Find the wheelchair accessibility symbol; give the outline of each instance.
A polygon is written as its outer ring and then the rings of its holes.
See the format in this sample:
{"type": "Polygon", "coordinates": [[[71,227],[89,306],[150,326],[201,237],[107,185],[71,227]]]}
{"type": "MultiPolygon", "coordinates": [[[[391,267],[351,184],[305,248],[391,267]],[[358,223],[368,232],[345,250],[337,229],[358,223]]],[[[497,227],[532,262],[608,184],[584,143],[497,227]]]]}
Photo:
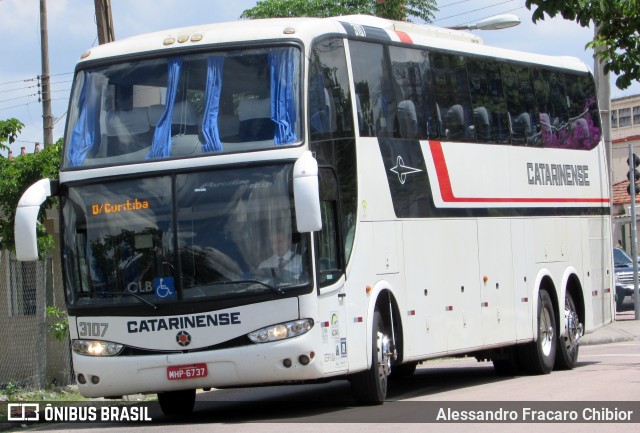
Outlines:
{"type": "Polygon", "coordinates": [[[155,278],[153,281],[153,289],[156,297],[161,298],[175,298],[176,294],[174,286],[174,281],[173,277],[162,277],[160,278],[155,278]]]}

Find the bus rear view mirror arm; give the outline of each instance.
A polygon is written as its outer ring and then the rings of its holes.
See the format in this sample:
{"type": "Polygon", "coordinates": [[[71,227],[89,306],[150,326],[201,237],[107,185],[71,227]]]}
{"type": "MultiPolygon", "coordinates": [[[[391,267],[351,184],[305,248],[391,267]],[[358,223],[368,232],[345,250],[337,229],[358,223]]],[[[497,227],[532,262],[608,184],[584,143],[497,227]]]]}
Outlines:
{"type": "Polygon", "coordinates": [[[321,218],[318,173],[318,164],[311,152],[307,151],[304,155],[299,158],[294,165],[293,180],[295,209],[297,225],[297,231],[301,233],[311,232],[320,230],[322,226],[321,218]]]}
{"type": "Polygon", "coordinates": [[[19,201],[16,211],[14,231],[16,254],[17,259],[21,261],[30,261],[38,259],[37,237],[36,232],[37,220],[41,205],[46,199],[52,195],[52,181],[47,178],[38,181],[29,187],[23,194],[19,201]]]}

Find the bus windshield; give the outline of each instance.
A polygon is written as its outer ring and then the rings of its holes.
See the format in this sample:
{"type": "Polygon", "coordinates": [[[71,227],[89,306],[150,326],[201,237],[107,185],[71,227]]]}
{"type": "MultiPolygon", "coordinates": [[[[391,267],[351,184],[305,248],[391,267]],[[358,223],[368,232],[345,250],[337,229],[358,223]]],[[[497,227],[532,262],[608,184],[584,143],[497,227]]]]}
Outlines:
{"type": "Polygon", "coordinates": [[[300,140],[300,53],[297,47],[272,47],[192,54],[181,54],[166,58],[140,59],[82,69],[76,74],[68,119],[63,168],[126,164],[157,159],[206,155],[218,153],[240,152],[298,144],[300,140]]]}
{"type": "Polygon", "coordinates": [[[68,300],[71,306],[117,304],[149,304],[222,299],[269,294],[282,297],[289,289],[310,284],[307,235],[295,232],[295,215],[291,192],[292,164],[225,170],[213,170],[93,184],[65,188],[63,192],[64,259],[67,272],[66,286],[68,300]]]}

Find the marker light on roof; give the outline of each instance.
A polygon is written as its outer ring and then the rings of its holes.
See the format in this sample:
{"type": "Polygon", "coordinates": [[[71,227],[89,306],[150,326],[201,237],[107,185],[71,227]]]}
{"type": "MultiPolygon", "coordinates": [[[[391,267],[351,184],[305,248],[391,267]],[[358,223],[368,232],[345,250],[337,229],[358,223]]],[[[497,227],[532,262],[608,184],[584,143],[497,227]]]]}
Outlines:
{"type": "Polygon", "coordinates": [[[295,28],[291,27],[285,27],[283,31],[284,34],[294,34],[296,32],[295,28]]]}

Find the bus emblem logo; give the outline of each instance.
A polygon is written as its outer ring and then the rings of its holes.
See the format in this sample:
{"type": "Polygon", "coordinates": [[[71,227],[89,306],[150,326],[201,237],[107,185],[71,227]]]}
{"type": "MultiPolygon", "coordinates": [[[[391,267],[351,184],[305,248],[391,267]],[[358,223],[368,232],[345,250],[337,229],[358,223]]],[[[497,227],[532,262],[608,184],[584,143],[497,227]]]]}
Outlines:
{"type": "Polygon", "coordinates": [[[396,165],[389,170],[397,175],[400,183],[404,185],[406,181],[407,175],[423,171],[423,170],[411,167],[405,165],[402,156],[397,157],[396,165]]]}
{"type": "Polygon", "coordinates": [[[176,336],[176,340],[179,345],[183,347],[188,346],[191,342],[191,336],[188,332],[183,330],[179,332],[176,336]]]}

